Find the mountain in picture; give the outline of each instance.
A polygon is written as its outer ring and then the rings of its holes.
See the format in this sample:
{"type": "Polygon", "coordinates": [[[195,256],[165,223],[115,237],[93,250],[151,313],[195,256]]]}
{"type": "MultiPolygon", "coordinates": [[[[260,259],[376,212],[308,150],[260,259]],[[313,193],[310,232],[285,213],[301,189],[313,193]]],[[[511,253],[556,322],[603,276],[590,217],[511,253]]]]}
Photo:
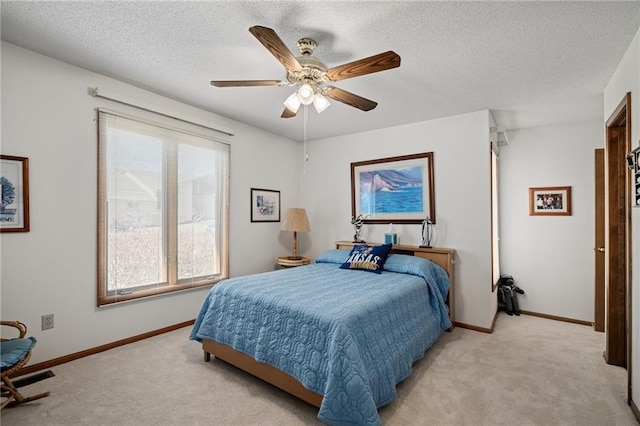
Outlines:
{"type": "Polygon", "coordinates": [[[408,187],[420,187],[423,185],[422,178],[422,167],[417,166],[409,168],[369,171],[360,173],[360,189],[361,193],[367,192],[394,191],[408,187]]]}

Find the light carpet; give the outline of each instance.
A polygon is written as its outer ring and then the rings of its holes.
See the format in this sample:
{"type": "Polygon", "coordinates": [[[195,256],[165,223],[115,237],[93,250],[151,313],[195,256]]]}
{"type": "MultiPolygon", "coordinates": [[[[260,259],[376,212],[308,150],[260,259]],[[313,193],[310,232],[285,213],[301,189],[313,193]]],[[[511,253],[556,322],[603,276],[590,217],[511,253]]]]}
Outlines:
{"type": "MultiPolygon", "coordinates": [[[[528,316],[512,317],[500,313],[493,335],[459,328],[443,334],[422,360],[415,362],[412,375],[398,386],[398,398],[379,410],[382,424],[390,425],[638,425],[635,417],[626,403],[626,369],[605,364],[603,357],[604,334],[595,332],[589,327],[528,316]]],[[[317,409],[219,360],[204,363],[200,345],[188,339],[190,327],[178,330],[54,367],[55,377],[21,388],[25,396],[50,389],[51,397],[2,411],[0,417],[3,425],[304,425],[320,424],[316,417],[317,409]]]]}

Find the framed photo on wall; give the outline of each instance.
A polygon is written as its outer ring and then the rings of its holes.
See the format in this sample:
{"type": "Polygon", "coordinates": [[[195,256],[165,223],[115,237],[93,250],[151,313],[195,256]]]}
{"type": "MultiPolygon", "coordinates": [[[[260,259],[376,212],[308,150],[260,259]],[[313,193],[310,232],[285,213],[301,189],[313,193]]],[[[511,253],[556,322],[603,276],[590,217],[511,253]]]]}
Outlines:
{"type": "Polygon", "coordinates": [[[1,193],[0,216],[0,232],[28,232],[30,229],[29,216],[29,205],[28,158],[4,155],[0,155],[0,183],[1,193]]]}
{"type": "Polygon", "coordinates": [[[351,182],[352,218],[362,215],[363,223],[381,223],[420,224],[428,217],[432,223],[436,223],[435,208],[433,158],[433,152],[424,153],[351,163],[351,182]]]}
{"type": "Polygon", "coordinates": [[[535,187],[529,188],[529,215],[539,215],[554,216],[571,215],[571,186],[560,186],[558,187],[535,187]]]}
{"type": "Polygon", "coordinates": [[[251,188],[251,222],[280,222],[280,191],[274,190],[251,188]]]}

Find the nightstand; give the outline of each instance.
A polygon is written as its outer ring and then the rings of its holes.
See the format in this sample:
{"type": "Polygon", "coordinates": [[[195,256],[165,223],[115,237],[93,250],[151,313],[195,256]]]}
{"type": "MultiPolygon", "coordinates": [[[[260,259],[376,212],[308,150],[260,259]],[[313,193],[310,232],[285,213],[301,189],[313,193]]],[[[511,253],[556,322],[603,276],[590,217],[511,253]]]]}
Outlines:
{"type": "Polygon", "coordinates": [[[289,268],[301,266],[310,264],[311,260],[306,257],[302,257],[299,259],[294,260],[289,258],[289,256],[282,256],[277,258],[277,263],[279,267],[284,268],[289,268]]]}

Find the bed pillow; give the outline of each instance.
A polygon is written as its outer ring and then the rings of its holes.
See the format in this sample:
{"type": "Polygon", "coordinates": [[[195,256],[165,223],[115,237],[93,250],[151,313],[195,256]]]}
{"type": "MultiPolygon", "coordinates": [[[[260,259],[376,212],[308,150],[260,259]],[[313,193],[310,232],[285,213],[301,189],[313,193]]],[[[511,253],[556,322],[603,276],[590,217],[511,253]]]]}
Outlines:
{"type": "Polygon", "coordinates": [[[331,249],[333,250],[328,250],[324,252],[316,258],[316,263],[335,263],[340,264],[344,263],[350,253],[350,249],[331,249]]]}
{"type": "Polygon", "coordinates": [[[385,244],[376,246],[358,245],[354,246],[344,263],[339,267],[342,269],[352,269],[372,272],[380,274],[382,272],[383,266],[391,249],[392,244],[385,244]]]}

